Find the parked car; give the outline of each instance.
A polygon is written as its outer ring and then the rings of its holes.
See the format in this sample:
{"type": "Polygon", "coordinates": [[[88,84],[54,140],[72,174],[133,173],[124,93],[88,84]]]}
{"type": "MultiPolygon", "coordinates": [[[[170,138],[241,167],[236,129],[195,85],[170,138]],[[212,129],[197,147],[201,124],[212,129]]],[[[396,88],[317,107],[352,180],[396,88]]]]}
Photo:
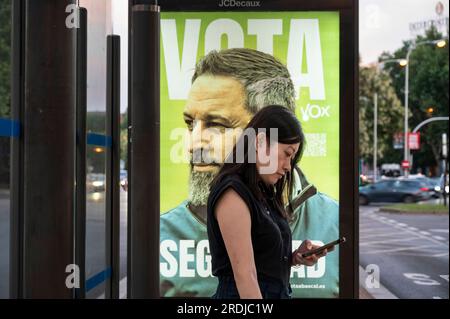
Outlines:
{"type": "Polygon", "coordinates": [[[429,190],[430,188],[431,196],[434,198],[440,198],[442,193],[440,185],[440,180],[427,177],[425,175],[419,174],[414,174],[416,175],[411,174],[408,178],[418,181],[420,181],[428,185],[429,190]]]}
{"type": "Polygon", "coordinates": [[[398,202],[411,203],[426,200],[431,198],[432,192],[429,185],[423,181],[415,179],[397,179],[395,180],[383,180],[374,184],[365,186],[359,188],[359,201],[360,205],[366,205],[372,202],[398,202]]]}
{"type": "Polygon", "coordinates": [[[105,187],[106,179],[105,174],[97,173],[90,173],[92,174],[87,174],[86,179],[87,191],[88,193],[99,192],[103,192],[105,191],[105,187]]]}
{"type": "Polygon", "coordinates": [[[400,165],[395,163],[390,163],[392,164],[385,164],[381,165],[381,176],[390,177],[397,177],[401,176],[401,167],[400,165]]]}
{"type": "MultiPolygon", "coordinates": [[[[442,194],[442,190],[440,184],[440,179],[438,178],[424,178],[423,180],[427,183],[429,184],[430,189],[432,193],[432,197],[435,198],[440,198],[442,194]]],[[[421,178],[420,180],[422,180],[421,178]]]]}
{"type": "Polygon", "coordinates": [[[449,193],[449,176],[447,172],[446,177],[444,181],[444,174],[441,175],[439,185],[440,183],[441,192],[446,194],[448,197],[449,193]]]}

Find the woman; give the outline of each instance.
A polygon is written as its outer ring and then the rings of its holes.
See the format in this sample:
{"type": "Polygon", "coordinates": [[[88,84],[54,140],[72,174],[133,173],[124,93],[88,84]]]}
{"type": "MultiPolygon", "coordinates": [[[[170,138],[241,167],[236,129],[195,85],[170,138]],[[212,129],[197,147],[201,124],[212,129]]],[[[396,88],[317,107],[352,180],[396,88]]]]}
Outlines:
{"type": "Polygon", "coordinates": [[[218,277],[219,283],[216,293],[212,298],[290,298],[291,292],[289,282],[291,266],[303,264],[309,266],[314,265],[320,257],[326,255],[326,250],[319,256],[314,255],[302,259],[301,254],[316,247],[306,240],[292,253],[292,238],[288,222],[291,216],[291,210],[287,198],[292,186],[291,170],[299,160],[304,148],[304,136],[300,123],[291,111],[281,106],[267,106],[255,114],[215,179],[213,180],[207,206],[207,228],[211,251],[213,275],[218,277]]]}

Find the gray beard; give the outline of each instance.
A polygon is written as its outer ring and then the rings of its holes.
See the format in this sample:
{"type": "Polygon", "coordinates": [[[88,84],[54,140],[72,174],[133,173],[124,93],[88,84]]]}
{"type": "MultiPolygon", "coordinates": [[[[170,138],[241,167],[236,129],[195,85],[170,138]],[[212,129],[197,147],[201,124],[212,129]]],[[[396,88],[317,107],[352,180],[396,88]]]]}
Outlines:
{"type": "Polygon", "coordinates": [[[189,195],[188,199],[190,203],[195,206],[206,206],[207,204],[210,188],[209,190],[210,185],[214,178],[217,174],[217,172],[197,172],[191,170],[190,174],[189,183],[189,195]]]}

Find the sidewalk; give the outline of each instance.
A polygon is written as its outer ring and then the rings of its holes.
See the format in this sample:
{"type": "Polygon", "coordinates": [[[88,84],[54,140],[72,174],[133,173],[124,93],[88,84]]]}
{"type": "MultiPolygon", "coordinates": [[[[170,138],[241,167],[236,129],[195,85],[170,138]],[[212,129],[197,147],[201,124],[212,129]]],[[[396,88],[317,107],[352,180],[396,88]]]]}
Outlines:
{"type": "Polygon", "coordinates": [[[364,287],[360,285],[359,292],[359,299],[375,299],[364,287]]]}
{"type": "MultiPolygon", "coordinates": [[[[390,293],[389,294],[388,296],[386,293],[385,298],[384,298],[379,294],[378,293],[378,298],[376,298],[377,294],[372,295],[372,294],[367,291],[363,286],[364,281],[361,281],[361,275],[360,276],[360,284],[359,295],[359,299],[397,299],[395,296],[390,293]]],[[[127,277],[125,277],[120,280],[120,299],[126,299],[127,297],[127,277]]],[[[103,294],[97,298],[99,299],[103,299],[104,298],[104,294],[103,294]]],[[[363,271],[360,267],[360,274],[361,274],[361,270],[363,271]]]]}
{"type": "Polygon", "coordinates": [[[359,298],[362,299],[399,299],[396,296],[380,283],[379,282],[379,287],[376,288],[366,289],[365,284],[366,279],[367,275],[363,268],[360,265],[359,270],[359,281],[360,285],[359,290],[359,298]]]}

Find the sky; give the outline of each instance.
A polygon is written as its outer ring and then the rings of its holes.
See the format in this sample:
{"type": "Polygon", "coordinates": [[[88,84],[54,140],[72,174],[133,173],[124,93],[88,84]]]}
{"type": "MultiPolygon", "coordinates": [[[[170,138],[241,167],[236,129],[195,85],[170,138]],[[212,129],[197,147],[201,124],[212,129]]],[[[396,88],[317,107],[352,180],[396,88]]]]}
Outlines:
{"type": "MultiPolygon", "coordinates": [[[[384,51],[393,52],[402,46],[403,41],[415,38],[416,34],[410,31],[410,23],[439,18],[435,10],[438,1],[442,3],[444,7],[442,16],[449,17],[449,0],[359,0],[359,49],[362,65],[366,65],[377,61],[378,56],[384,51]]],[[[127,61],[128,57],[127,50],[128,9],[126,0],[107,0],[112,2],[111,9],[112,32],[121,36],[121,71],[122,77],[121,88],[121,109],[123,113],[126,110],[127,104],[127,61]]]]}
{"type": "MultiPolygon", "coordinates": [[[[359,0],[359,49],[361,57],[361,64],[365,65],[377,61],[378,56],[384,51],[393,52],[402,46],[403,41],[415,38],[416,33],[411,33],[409,27],[411,23],[439,18],[434,9],[439,1],[433,0],[359,0]]],[[[449,17],[449,1],[442,0],[440,1],[444,6],[443,16],[449,17]]]]}

